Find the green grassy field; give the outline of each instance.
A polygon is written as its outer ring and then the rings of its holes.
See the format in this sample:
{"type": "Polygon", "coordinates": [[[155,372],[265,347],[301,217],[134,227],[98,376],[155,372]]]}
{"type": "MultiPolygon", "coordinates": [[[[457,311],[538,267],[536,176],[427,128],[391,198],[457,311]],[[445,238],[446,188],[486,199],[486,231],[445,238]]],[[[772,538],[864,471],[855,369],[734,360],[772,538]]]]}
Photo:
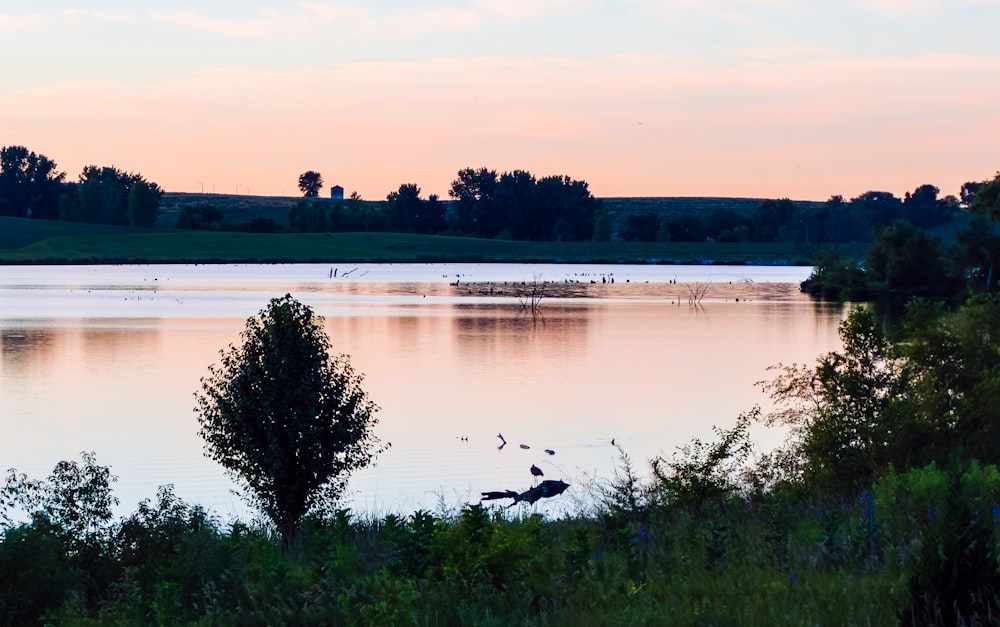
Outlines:
{"type": "MultiPolygon", "coordinates": [[[[504,262],[726,264],[810,264],[813,252],[797,243],[659,243],[618,242],[610,243],[578,242],[522,242],[394,233],[268,234],[192,231],[164,229],[136,229],[0,217],[0,264],[47,263],[135,263],[326,262],[504,262]]],[[[863,254],[863,245],[854,245],[859,251],[845,250],[845,254],[863,254]]]]}

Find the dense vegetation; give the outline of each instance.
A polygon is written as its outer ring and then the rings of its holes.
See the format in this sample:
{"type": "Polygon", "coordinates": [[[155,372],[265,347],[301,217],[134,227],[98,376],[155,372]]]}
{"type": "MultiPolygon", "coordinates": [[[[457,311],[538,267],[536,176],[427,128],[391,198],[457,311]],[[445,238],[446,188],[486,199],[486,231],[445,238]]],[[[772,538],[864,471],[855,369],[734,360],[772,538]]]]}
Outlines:
{"type": "Polygon", "coordinates": [[[822,249],[814,260],[815,270],[802,287],[811,294],[833,299],[854,300],[886,296],[905,299],[914,296],[960,300],[969,294],[982,291],[991,291],[995,288],[994,267],[1000,251],[1000,238],[993,222],[1000,214],[996,208],[1000,178],[1000,173],[994,180],[973,187],[978,191],[966,200],[971,218],[966,229],[958,230],[950,242],[946,242],[907,220],[897,219],[873,230],[874,239],[862,260],[842,255],[833,247],[822,249]]]}
{"type": "Polygon", "coordinates": [[[147,228],[155,225],[162,189],[155,183],[148,181],[140,174],[124,172],[114,167],[85,166],[76,183],[65,183],[65,173],[57,171],[55,162],[44,155],[37,154],[22,146],[0,147],[0,216],[6,216],[112,225],[128,225],[147,228]]]}

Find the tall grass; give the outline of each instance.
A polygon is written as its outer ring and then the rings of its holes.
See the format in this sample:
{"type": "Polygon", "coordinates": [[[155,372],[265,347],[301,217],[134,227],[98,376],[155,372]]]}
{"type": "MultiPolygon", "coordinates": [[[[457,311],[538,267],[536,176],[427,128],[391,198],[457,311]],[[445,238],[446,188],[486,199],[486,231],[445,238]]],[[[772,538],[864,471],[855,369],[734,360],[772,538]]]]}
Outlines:
{"type": "Polygon", "coordinates": [[[996,499],[1000,498],[1000,475],[996,468],[973,466],[950,473],[932,466],[900,475],[892,472],[856,499],[827,498],[801,490],[775,490],[751,495],[737,494],[706,504],[659,501],[652,487],[630,482],[628,468],[594,498],[601,504],[592,513],[547,520],[520,510],[468,505],[459,512],[359,517],[346,510],[306,521],[296,541],[286,546],[265,524],[224,523],[164,490],[130,516],[84,537],[70,537],[39,509],[28,523],[7,523],[0,546],[0,624],[175,625],[341,624],[346,625],[835,625],[952,624],[985,624],[996,618],[996,499]]]}

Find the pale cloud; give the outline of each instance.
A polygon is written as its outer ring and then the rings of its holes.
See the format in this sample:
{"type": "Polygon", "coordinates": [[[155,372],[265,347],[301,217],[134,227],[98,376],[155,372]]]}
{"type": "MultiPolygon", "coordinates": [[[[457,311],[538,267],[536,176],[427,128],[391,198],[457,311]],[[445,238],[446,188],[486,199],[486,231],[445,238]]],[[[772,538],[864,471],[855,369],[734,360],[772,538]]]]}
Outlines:
{"type": "Polygon", "coordinates": [[[69,28],[81,22],[104,23],[115,25],[130,25],[141,21],[137,15],[118,12],[78,9],[68,9],[52,13],[39,12],[20,14],[0,14],[0,32],[6,32],[18,35],[35,32],[43,32],[52,29],[69,28]]]}
{"type": "Polygon", "coordinates": [[[595,0],[477,0],[473,3],[484,13],[496,18],[511,21],[526,21],[541,17],[557,16],[585,10],[595,5],[595,0]]]}
{"type": "Polygon", "coordinates": [[[757,13],[761,8],[770,8],[783,6],[800,8],[799,4],[786,0],[627,0],[628,4],[638,7],[647,14],[672,19],[693,19],[697,17],[706,17],[730,22],[751,23],[759,21],[757,13]]]}
{"type": "Polygon", "coordinates": [[[739,58],[763,61],[790,60],[802,61],[807,59],[828,58],[840,54],[840,52],[831,48],[798,44],[789,44],[789,45],[733,49],[732,53],[739,58]]]}
{"type": "Polygon", "coordinates": [[[331,21],[333,16],[329,13],[319,13],[310,9],[294,12],[282,12],[266,8],[258,9],[252,17],[244,18],[216,18],[192,9],[181,9],[153,12],[153,19],[157,22],[189,30],[203,32],[226,37],[258,39],[288,38],[301,35],[305,32],[311,33],[331,21]]]}
{"type": "Polygon", "coordinates": [[[67,9],[60,12],[60,16],[71,22],[80,21],[110,23],[118,25],[128,25],[137,23],[141,21],[138,15],[119,12],[115,12],[81,9],[67,9]]]}
{"type": "Polygon", "coordinates": [[[30,14],[0,14],[0,33],[19,33],[28,30],[34,30],[44,28],[49,21],[49,17],[45,15],[36,13],[30,14]]]}
{"type": "Polygon", "coordinates": [[[267,40],[272,39],[296,39],[319,36],[358,41],[368,39],[386,40],[401,37],[421,36],[472,29],[482,24],[484,17],[479,11],[451,6],[423,6],[409,5],[399,10],[381,12],[370,6],[359,4],[305,2],[297,4],[295,10],[260,8],[247,18],[216,18],[197,10],[183,9],[156,12],[153,17],[159,22],[190,30],[211,33],[226,37],[267,40]]]}
{"type": "Polygon", "coordinates": [[[995,6],[994,0],[850,0],[850,4],[867,11],[893,16],[906,17],[930,13],[945,10],[959,10],[981,6],[986,7],[995,6]]]}

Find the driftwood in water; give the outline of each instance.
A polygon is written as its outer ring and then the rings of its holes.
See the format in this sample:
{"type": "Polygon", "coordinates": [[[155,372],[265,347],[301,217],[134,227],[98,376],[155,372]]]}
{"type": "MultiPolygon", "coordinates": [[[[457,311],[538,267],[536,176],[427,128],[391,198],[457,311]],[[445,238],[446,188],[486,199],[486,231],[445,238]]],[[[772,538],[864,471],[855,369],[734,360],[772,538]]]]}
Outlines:
{"type": "Polygon", "coordinates": [[[511,505],[521,502],[534,503],[542,498],[549,498],[563,493],[570,485],[561,480],[545,480],[538,485],[520,493],[511,490],[482,492],[482,500],[491,500],[507,498],[513,498],[515,502],[511,505]]]}

